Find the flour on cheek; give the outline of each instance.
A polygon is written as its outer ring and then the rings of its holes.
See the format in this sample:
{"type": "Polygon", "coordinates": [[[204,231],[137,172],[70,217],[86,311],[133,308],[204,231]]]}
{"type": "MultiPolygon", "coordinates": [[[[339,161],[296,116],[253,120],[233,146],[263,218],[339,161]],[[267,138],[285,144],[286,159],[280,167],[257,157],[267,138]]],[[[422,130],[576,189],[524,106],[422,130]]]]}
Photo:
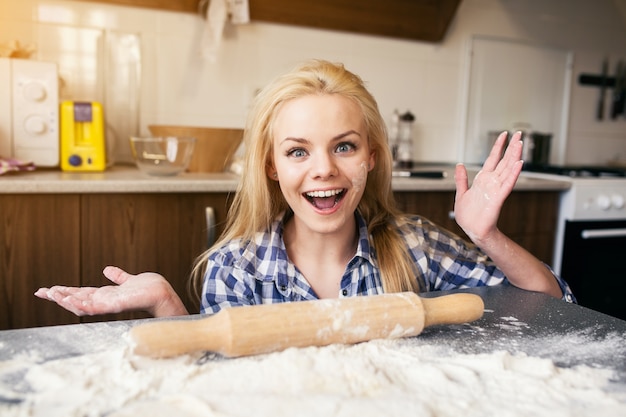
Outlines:
{"type": "Polygon", "coordinates": [[[353,186],[355,191],[358,192],[364,188],[367,180],[368,170],[368,163],[364,160],[359,166],[357,173],[355,175],[351,180],[353,186]]]}

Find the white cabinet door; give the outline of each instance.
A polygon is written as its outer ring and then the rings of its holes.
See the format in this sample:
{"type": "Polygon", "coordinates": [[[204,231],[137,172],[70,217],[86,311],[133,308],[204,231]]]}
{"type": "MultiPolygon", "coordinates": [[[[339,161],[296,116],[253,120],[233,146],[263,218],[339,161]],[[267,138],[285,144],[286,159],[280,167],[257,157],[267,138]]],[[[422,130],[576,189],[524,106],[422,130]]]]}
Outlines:
{"type": "Polygon", "coordinates": [[[468,102],[463,158],[466,163],[482,163],[487,155],[492,143],[492,137],[488,132],[508,130],[521,123],[529,125],[532,131],[552,134],[552,141],[550,163],[562,163],[567,130],[567,125],[572,66],[572,53],[564,50],[503,39],[480,37],[476,37],[471,40],[470,51],[468,102]]]}

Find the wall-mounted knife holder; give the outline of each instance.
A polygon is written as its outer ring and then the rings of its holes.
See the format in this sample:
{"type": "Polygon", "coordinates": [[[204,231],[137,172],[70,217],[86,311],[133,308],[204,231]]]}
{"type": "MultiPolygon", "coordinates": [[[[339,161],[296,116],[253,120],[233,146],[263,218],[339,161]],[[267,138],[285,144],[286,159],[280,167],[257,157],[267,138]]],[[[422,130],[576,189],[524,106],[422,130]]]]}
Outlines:
{"type": "Polygon", "coordinates": [[[596,119],[600,121],[604,119],[605,99],[607,90],[612,89],[611,101],[611,105],[609,114],[611,119],[614,120],[621,116],[625,116],[626,98],[626,64],[623,60],[618,60],[615,70],[615,76],[608,76],[609,59],[605,58],[602,65],[602,72],[600,75],[583,73],[579,75],[578,81],[580,85],[595,87],[599,88],[600,93],[597,108],[596,119]]]}
{"type": "Polygon", "coordinates": [[[608,77],[604,78],[600,75],[586,74],[583,73],[579,75],[578,81],[580,85],[589,86],[599,87],[614,88],[616,84],[617,77],[608,77]]]}

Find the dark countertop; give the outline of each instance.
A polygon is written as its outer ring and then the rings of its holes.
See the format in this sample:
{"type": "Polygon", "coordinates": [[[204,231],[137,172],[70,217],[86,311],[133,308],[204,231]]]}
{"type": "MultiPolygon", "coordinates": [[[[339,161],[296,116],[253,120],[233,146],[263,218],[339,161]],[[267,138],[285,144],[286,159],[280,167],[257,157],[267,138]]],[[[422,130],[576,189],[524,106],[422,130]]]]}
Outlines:
{"type": "MultiPolygon", "coordinates": [[[[506,350],[512,353],[521,353],[550,359],[558,366],[569,367],[580,365],[598,366],[616,369],[618,376],[618,381],[626,391],[626,321],[590,309],[576,304],[570,303],[542,294],[522,290],[512,286],[511,285],[468,289],[463,291],[479,294],[485,303],[485,313],[481,319],[468,325],[459,326],[456,332],[449,326],[440,326],[426,329],[419,337],[451,346],[460,353],[489,353],[495,350],[506,350]],[[607,352],[606,347],[618,348],[607,352]]],[[[422,295],[428,297],[440,295],[434,292],[422,295]]]]}
{"type": "MultiPolygon", "coordinates": [[[[626,322],[574,304],[570,304],[543,294],[528,292],[509,286],[497,286],[461,290],[481,295],[485,304],[485,313],[481,319],[469,324],[436,326],[425,329],[422,334],[414,338],[418,343],[446,346],[459,353],[490,353],[496,351],[508,351],[513,354],[522,353],[532,356],[551,359],[556,365],[567,368],[579,365],[615,369],[616,377],[610,388],[626,394],[626,322]]],[[[126,345],[124,335],[128,329],[142,320],[96,323],[0,331],[0,361],[8,360],[26,352],[35,353],[41,362],[102,351],[126,345]]],[[[0,363],[0,403],[20,403],[20,393],[13,388],[21,385],[19,373],[9,378],[4,374],[0,363]]],[[[442,295],[446,292],[435,292],[422,295],[428,297],[442,295]]]]}

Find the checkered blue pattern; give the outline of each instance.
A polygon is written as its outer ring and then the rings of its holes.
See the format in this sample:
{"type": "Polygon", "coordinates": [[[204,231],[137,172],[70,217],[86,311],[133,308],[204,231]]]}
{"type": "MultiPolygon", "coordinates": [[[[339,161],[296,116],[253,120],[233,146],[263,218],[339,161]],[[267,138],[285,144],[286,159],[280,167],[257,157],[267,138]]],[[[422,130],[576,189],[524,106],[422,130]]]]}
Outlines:
{"type": "MultiPolygon", "coordinates": [[[[309,300],[318,298],[305,278],[288,258],[283,239],[284,217],[279,217],[266,232],[258,233],[253,241],[233,240],[211,253],[205,273],[201,306],[201,313],[214,313],[225,307],[247,305],[309,300]]],[[[405,241],[427,291],[447,290],[507,283],[506,277],[480,249],[448,231],[437,226],[421,216],[412,216],[399,220],[396,224],[397,229],[405,241]]],[[[359,235],[359,241],[356,254],[347,266],[341,281],[339,296],[351,296],[381,294],[383,290],[375,254],[370,244],[367,227],[363,218],[356,213],[359,235]]],[[[556,277],[567,301],[575,300],[567,283],[559,277],[556,277]]]]}

